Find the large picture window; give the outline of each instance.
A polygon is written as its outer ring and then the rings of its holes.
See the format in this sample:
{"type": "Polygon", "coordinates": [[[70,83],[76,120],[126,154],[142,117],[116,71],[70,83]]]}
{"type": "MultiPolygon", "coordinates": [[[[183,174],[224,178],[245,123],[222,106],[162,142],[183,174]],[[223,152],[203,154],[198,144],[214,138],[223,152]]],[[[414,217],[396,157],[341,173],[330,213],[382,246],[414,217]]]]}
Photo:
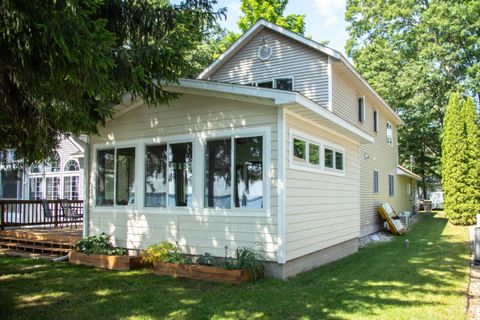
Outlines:
{"type": "Polygon", "coordinates": [[[145,207],[167,207],[167,201],[167,145],[154,145],[146,147],[145,172],[145,207]]]}
{"type": "Polygon", "coordinates": [[[264,207],[263,149],[263,136],[250,137],[232,138],[208,141],[206,151],[205,202],[205,207],[214,208],[245,208],[260,209],[264,207]],[[234,180],[232,184],[232,169],[234,180]],[[233,160],[232,157],[232,147],[233,149],[233,160]]]}
{"type": "Polygon", "coordinates": [[[168,207],[190,207],[192,204],[192,142],[186,143],[169,144],[169,161],[168,166],[169,166],[168,189],[168,207]]]}
{"type": "Polygon", "coordinates": [[[114,197],[114,180],[115,158],[115,151],[113,148],[108,150],[99,150],[97,154],[97,169],[98,173],[97,182],[97,191],[96,204],[100,206],[112,206],[114,197]]]}

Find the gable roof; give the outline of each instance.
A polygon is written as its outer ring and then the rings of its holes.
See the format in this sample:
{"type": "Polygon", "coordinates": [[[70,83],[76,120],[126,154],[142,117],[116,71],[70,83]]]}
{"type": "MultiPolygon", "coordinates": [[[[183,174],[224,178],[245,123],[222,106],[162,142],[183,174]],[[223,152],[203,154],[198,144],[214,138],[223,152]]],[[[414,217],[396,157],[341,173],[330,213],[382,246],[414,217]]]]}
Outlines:
{"type": "Polygon", "coordinates": [[[403,121],[401,119],[395,112],[359,73],[343,54],[335,50],[277,25],[269,22],[263,19],[260,19],[248,30],[233,44],[211,64],[204,70],[200,74],[196,79],[201,79],[206,80],[232,57],[260,32],[266,28],[277,32],[304,45],[309,47],[330,57],[335,61],[340,63],[363,86],[378,100],[395,119],[397,125],[403,125],[403,121]]]}

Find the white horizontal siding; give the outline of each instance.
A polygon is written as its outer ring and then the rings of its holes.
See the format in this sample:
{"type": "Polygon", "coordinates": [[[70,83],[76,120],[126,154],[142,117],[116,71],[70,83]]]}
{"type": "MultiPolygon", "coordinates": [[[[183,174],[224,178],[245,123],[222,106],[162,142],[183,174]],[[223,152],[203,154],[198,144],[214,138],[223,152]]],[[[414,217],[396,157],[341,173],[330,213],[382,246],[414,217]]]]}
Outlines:
{"type": "Polygon", "coordinates": [[[358,237],[359,233],[360,197],[360,185],[358,151],[358,146],[288,114],[286,124],[286,157],[287,161],[286,178],[286,249],[287,261],[358,237]],[[320,173],[308,172],[290,168],[290,148],[289,133],[292,129],[343,147],[345,151],[345,176],[332,175],[320,173]]]}
{"type": "MultiPolygon", "coordinates": [[[[224,247],[228,246],[230,255],[235,248],[245,245],[254,246],[256,242],[263,247],[269,259],[275,261],[277,257],[277,190],[276,186],[277,174],[277,112],[276,107],[204,96],[185,94],[167,106],[150,107],[141,106],[108,122],[105,127],[99,128],[100,136],[92,137],[92,144],[104,143],[113,140],[117,143],[127,140],[182,135],[203,135],[220,130],[225,131],[245,128],[262,127],[270,127],[270,165],[269,169],[270,189],[270,216],[239,216],[243,213],[229,212],[227,216],[217,215],[201,215],[201,210],[183,210],[178,214],[147,211],[137,207],[132,213],[120,208],[115,210],[92,207],[90,223],[92,235],[102,232],[110,234],[118,245],[134,249],[142,249],[151,244],[164,240],[176,241],[185,253],[202,254],[206,252],[216,256],[224,256],[224,247]]],[[[92,189],[96,180],[92,175],[92,189]]]]}
{"type": "Polygon", "coordinates": [[[216,72],[211,75],[210,79],[215,81],[244,84],[271,79],[275,77],[288,77],[293,76],[294,80],[294,90],[301,93],[310,99],[324,106],[328,105],[328,80],[327,69],[328,63],[326,55],[271,30],[264,29],[235,54],[232,58],[219,68],[216,72]],[[261,61],[258,57],[258,50],[263,43],[264,38],[272,49],[272,55],[270,59],[266,61],[261,61]]]}

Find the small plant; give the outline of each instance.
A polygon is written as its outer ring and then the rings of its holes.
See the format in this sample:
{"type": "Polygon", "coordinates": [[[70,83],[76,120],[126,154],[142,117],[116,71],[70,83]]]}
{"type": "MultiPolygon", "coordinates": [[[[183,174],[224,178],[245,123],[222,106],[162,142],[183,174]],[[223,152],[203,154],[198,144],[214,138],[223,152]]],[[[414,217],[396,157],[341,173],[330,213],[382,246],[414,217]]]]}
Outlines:
{"type": "Polygon", "coordinates": [[[177,245],[171,243],[167,241],[162,241],[158,243],[148,246],[147,249],[143,250],[140,254],[143,263],[148,264],[152,264],[156,262],[166,262],[182,264],[189,262],[189,259],[184,256],[180,251],[177,245]]]}
{"type": "Polygon", "coordinates": [[[75,249],[80,252],[87,254],[94,254],[115,255],[120,256],[127,255],[127,250],[123,248],[115,247],[111,244],[109,237],[104,233],[97,236],[92,236],[84,238],[75,243],[74,244],[75,249]]]}
{"type": "Polygon", "coordinates": [[[228,248],[229,247],[225,246],[225,258],[224,263],[226,269],[246,270],[250,271],[253,280],[255,281],[259,275],[263,275],[265,268],[264,264],[262,260],[265,260],[265,256],[262,252],[258,251],[253,248],[245,246],[237,248],[235,251],[235,259],[229,256],[228,255],[228,248]]]}

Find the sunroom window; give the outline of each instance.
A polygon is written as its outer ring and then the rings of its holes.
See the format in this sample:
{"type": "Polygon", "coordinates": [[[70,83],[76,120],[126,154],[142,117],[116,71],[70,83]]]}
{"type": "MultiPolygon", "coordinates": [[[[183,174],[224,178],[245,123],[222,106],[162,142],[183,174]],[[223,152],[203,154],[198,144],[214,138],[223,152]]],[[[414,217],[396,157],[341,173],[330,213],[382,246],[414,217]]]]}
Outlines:
{"type": "Polygon", "coordinates": [[[192,192],[193,188],[192,183],[192,143],[190,142],[185,143],[169,144],[169,160],[168,167],[169,165],[168,186],[168,207],[190,207],[192,204],[192,192]]]}
{"type": "Polygon", "coordinates": [[[205,207],[214,208],[250,208],[259,209],[263,208],[264,203],[263,168],[263,136],[257,136],[255,137],[227,138],[208,141],[206,149],[205,192],[205,207]],[[232,171],[234,179],[232,180],[232,171]]]}
{"type": "Polygon", "coordinates": [[[146,146],[145,165],[145,207],[167,207],[167,145],[153,145],[151,146],[146,146]]]}
{"type": "Polygon", "coordinates": [[[117,149],[116,160],[116,204],[124,206],[125,205],[130,205],[134,204],[135,196],[135,191],[134,187],[135,179],[135,148],[124,148],[122,149],[117,149]]]}

